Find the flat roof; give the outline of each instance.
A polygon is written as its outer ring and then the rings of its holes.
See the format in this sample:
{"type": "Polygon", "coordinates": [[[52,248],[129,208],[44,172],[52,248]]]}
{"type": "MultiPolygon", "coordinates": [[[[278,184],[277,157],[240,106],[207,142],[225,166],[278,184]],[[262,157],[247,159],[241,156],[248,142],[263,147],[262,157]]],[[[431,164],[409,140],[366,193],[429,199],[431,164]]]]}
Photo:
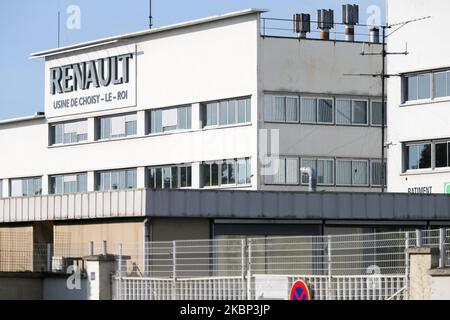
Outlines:
{"type": "Polygon", "coordinates": [[[24,122],[29,121],[41,119],[45,119],[45,114],[43,113],[38,113],[36,114],[31,116],[27,116],[9,119],[4,120],[0,120],[0,125],[1,125],[24,122]]]}
{"type": "Polygon", "coordinates": [[[131,33],[109,37],[77,44],[34,53],[29,56],[32,58],[37,58],[50,56],[68,52],[71,52],[97,46],[118,42],[124,40],[172,30],[189,27],[232,18],[242,16],[255,14],[259,14],[269,11],[264,9],[250,8],[244,10],[212,16],[208,17],[175,24],[131,33]]]}

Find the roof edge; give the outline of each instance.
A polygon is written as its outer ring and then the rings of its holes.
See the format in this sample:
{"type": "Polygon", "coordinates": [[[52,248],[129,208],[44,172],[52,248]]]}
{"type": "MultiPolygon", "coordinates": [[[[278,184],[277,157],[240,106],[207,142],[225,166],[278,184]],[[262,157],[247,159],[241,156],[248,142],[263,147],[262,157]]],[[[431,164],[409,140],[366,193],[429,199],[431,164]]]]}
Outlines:
{"type": "Polygon", "coordinates": [[[0,125],[1,125],[24,122],[29,121],[43,119],[45,119],[45,115],[43,112],[39,112],[35,114],[36,115],[21,117],[3,120],[0,120],[0,125]]]}
{"type": "Polygon", "coordinates": [[[207,17],[183,22],[146,30],[139,31],[120,35],[93,40],[73,45],[32,53],[30,56],[31,59],[45,57],[71,51],[80,50],[84,49],[88,47],[103,45],[111,42],[134,38],[167,31],[203,24],[211,22],[223,20],[241,16],[268,12],[270,10],[254,8],[250,8],[248,9],[226,13],[207,17]]]}

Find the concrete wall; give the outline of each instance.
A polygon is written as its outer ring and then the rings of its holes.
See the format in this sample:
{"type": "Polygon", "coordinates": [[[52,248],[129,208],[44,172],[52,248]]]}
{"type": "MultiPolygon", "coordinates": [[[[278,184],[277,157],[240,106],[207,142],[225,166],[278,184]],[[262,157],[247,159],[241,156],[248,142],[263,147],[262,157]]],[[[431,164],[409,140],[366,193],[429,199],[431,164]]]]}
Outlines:
{"type": "MultiPolygon", "coordinates": [[[[413,101],[402,104],[401,77],[391,77],[388,82],[388,141],[390,145],[388,151],[388,192],[408,192],[408,188],[418,188],[431,187],[431,193],[445,193],[444,184],[450,181],[450,168],[414,170],[414,172],[404,173],[402,169],[402,142],[407,142],[436,139],[450,139],[450,127],[448,121],[450,114],[450,97],[413,101]]],[[[401,52],[405,50],[407,44],[409,54],[407,56],[401,55],[392,55],[388,57],[388,74],[396,74],[450,67],[450,56],[446,53],[450,51],[450,43],[444,40],[448,23],[448,13],[450,9],[450,2],[439,0],[398,0],[394,1],[387,1],[389,24],[430,16],[432,18],[408,24],[391,35],[388,41],[388,52],[401,52]]]]}
{"type": "Polygon", "coordinates": [[[56,277],[45,277],[43,280],[43,291],[42,296],[43,300],[87,300],[88,296],[87,289],[88,291],[88,282],[86,278],[80,279],[80,289],[69,290],[67,286],[67,280],[69,275],[65,276],[56,277]]]}
{"type": "Polygon", "coordinates": [[[210,219],[181,218],[154,218],[150,220],[151,228],[151,241],[162,241],[185,240],[196,240],[211,239],[211,223],[210,219]]]}
{"type": "Polygon", "coordinates": [[[6,274],[0,274],[0,300],[42,300],[43,296],[43,281],[41,277],[32,275],[6,274]]]}
{"type": "MultiPolygon", "coordinates": [[[[327,41],[308,39],[304,40],[264,37],[261,40],[261,67],[260,76],[262,95],[284,95],[325,97],[335,99],[339,98],[372,100],[379,101],[381,96],[381,84],[378,79],[370,77],[361,77],[345,76],[345,74],[378,73],[380,69],[380,63],[377,56],[360,56],[362,44],[358,43],[327,41]]],[[[289,124],[264,123],[264,106],[265,100],[261,99],[259,114],[260,129],[279,130],[280,140],[279,151],[282,156],[325,158],[374,159],[381,159],[381,128],[369,126],[355,126],[304,124],[299,123],[289,124]]],[[[318,190],[333,191],[379,191],[379,187],[352,187],[318,186],[318,190]]],[[[307,186],[287,186],[261,185],[262,190],[307,190],[307,186]]],[[[365,52],[376,52],[380,50],[380,45],[366,44],[365,52]]],[[[261,149],[258,154],[262,158],[268,154],[266,149],[261,149]]]]}

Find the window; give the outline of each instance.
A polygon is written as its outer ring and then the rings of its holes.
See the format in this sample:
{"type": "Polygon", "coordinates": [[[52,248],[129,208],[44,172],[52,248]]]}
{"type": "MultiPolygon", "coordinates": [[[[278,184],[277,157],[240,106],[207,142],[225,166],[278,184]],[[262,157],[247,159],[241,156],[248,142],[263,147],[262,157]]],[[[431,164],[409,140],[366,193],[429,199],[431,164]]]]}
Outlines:
{"type": "Polygon", "coordinates": [[[126,170],[121,170],[105,171],[97,173],[97,187],[96,189],[101,191],[108,190],[128,189],[132,189],[137,187],[137,178],[136,180],[137,170],[135,169],[124,169],[126,170]]]}
{"type": "Polygon", "coordinates": [[[3,198],[3,180],[0,179],[0,198],[3,198]]]}
{"type": "Polygon", "coordinates": [[[348,125],[352,124],[357,125],[368,125],[368,104],[367,100],[338,99],[336,102],[336,124],[341,124],[348,125]]]}
{"type": "Polygon", "coordinates": [[[447,88],[448,84],[447,83],[447,79],[449,72],[439,72],[434,74],[434,97],[444,97],[449,95],[449,92],[447,92],[447,88]]]}
{"type": "Polygon", "coordinates": [[[272,161],[276,161],[275,166],[279,168],[274,175],[267,175],[265,180],[266,184],[283,185],[299,185],[299,158],[277,158],[272,161]]]}
{"type": "Polygon", "coordinates": [[[431,99],[431,73],[424,73],[422,74],[410,75],[405,77],[403,81],[404,81],[404,88],[405,86],[404,95],[404,101],[411,101],[425,99],[431,99]]]}
{"type": "Polygon", "coordinates": [[[333,99],[320,98],[302,97],[301,114],[301,123],[333,123],[333,99]]]}
{"type": "MultiPolygon", "coordinates": [[[[371,163],[371,185],[374,186],[380,186],[382,185],[381,168],[381,164],[382,164],[381,160],[372,160],[371,163]]],[[[386,185],[387,177],[387,170],[386,163],[385,161],[384,170],[384,185],[386,185]]]]}
{"type": "Polygon", "coordinates": [[[446,167],[450,167],[450,153],[449,142],[436,142],[435,147],[435,167],[439,168],[446,167]]]}
{"type": "Polygon", "coordinates": [[[236,99],[224,100],[216,102],[212,102],[206,103],[202,105],[202,113],[203,127],[222,126],[251,122],[251,98],[245,98],[241,99],[236,99]]]}
{"type": "Polygon", "coordinates": [[[191,112],[191,106],[186,106],[184,107],[180,107],[164,109],[158,109],[150,111],[150,133],[158,133],[171,131],[178,130],[186,130],[191,129],[191,123],[192,119],[191,112]]]}
{"type": "Polygon", "coordinates": [[[64,175],[50,176],[50,194],[78,193],[87,192],[87,173],[79,173],[81,174],[64,175]]]}
{"type": "Polygon", "coordinates": [[[50,125],[51,131],[51,145],[66,144],[76,143],[88,140],[87,120],[82,121],[73,122],[54,124],[50,125]]]}
{"type": "Polygon", "coordinates": [[[369,177],[368,164],[368,160],[336,160],[336,184],[343,186],[367,186],[369,177]]]}
{"type": "Polygon", "coordinates": [[[423,144],[419,144],[407,145],[405,155],[406,165],[405,163],[406,170],[414,170],[418,169],[431,168],[431,143],[425,143],[423,144]]]}
{"type": "Polygon", "coordinates": [[[130,114],[128,115],[123,115],[119,116],[109,117],[100,118],[100,125],[99,129],[100,133],[100,139],[111,139],[125,137],[135,135],[137,134],[137,114],[130,114]]]}
{"type": "MultiPolygon", "coordinates": [[[[316,171],[317,185],[334,185],[334,159],[310,159],[302,158],[301,163],[303,167],[310,167],[316,171]]],[[[302,184],[307,184],[309,183],[307,174],[302,174],[302,184]]]]}
{"type": "Polygon", "coordinates": [[[154,189],[168,189],[187,188],[192,186],[192,166],[164,166],[162,167],[151,167],[147,169],[148,171],[149,182],[148,183],[149,188],[154,189]]]}
{"type": "Polygon", "coordinates": [[[299,119],[299,98],[294,96],[271,96],[267,95],[265,98],[265,122],[277,122],[298,123],[299,119]]]}
{"type": "Polygon", "coordinates": [[[34,178],[12,179],[11,182],[11,197],[33,196],[42,194],[42,181],[41,177],[32,177],[34,178]]]}
{"type": "MultiPolygon", "coordinates": [[[[378,101],[372,101],[371,106],[371,124],[374,126],[381,126],[382,124],[382,102],[378,101]]],[[[386,109],[385,107],[384,122],[385,126],[387,126],[387,116],[386,109]]]]}
{"type": "Polygon", "coordinates": [[[245,159],[239,159],[227,160],[219,162],[204,163],[202,164],[203,182],[203,187],[219,186],[251,184],[251,169],[250,158],[245,159]]]}

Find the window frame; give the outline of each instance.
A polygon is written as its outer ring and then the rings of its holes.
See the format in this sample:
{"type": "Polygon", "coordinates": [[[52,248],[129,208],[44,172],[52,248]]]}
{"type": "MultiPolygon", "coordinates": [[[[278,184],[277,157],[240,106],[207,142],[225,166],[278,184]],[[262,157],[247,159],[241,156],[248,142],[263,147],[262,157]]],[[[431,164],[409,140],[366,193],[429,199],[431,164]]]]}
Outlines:
{"type": "Polygon", "coordinates": [[[79,190],[79,182],[80,184],[79,176],[84,175],[86,176],[86,190],[88,190],[88,182],[87,180],[88,172],[78,172],[74,173],[62,174],[51,175],[48,177],[49,181],[49,194],[54,195],[74,194],[79,193],[83,193],[85,192],[79,190]],[[62,188],[63,188],[62,193],[58,193],[54,192],[52,184],[52,179],[55,179],[59,177],[63,178],[66,176],[77,176],[77,181],[76,179],[77,187],[77,191],[75,192],[66,192],[64,189],[64,181],[63,179],[62,188]]]}
{"type": "MultiPolygon", "coordinates": [[[[304,166],[303,165],[303,160],[313,161],[315,162],[316,178],[316,182],[317,186],[335,186],[335,171],[336,169],[335,164],[335,160],[334,158],[316,157],[300,157],[300,165],[299,169],[304,166]],[[320,161],[331,161],[332,163],[332,182],[331,184],[325,183],[319,183],[318,180],[318,173],[317,175],[318,169],[318,162],[320,161]]],[[[308,181],[304,183],[302,179],[303,175],[303,174],[300,173],[300,179],[301,185],[305,186],[308,185],[308,181]]]]}
{"type": "Polygon", "coordinates": [[[200,112],[202,125],[200,130],[204,130],[222,128],[240,126],[251,124],[251,105],[252,95],[248,96],[244,96],[232,98],[216,100],[206,101],[200,103],[200,112]],[[208,116],[208,112],[207,107],[213,103],[216,107],[215,120],[215,124],[211,125],[207,125],[208,116]],[[226,102],[226,110],[227,124],[220,124],[220,104],[226,102]],[[245,122],[239,122],[239,101],[245,101],[245,122]],[[229,123],[229,116],[230,114],[229,109],[230,101],[235,101],[235,123],[229,123]]]}
{"type": "Polygon", "coordinates": [[[370,120],[369,121],[370,114],[369,99],[351,99],[352,101],[352,124],[350,125],[364,127],[366,126],[369,126],[370,120]],[[356,123],[355,120],[355,102],[365,102],[366,104],[366,122],[364,123],[356,123]]]}
{"type": "Polygon", "coordinates": [[[335,101],[336,101],[335,97],[318,96],[314,96],[302,95],[301,98],[300,110],[299,115],[299,120],[301,124],[305,124],[326,125],[335,125],[335,118],[336,120],[335,114],[336,110],[335,105],[335,101]],[[332,110],[331,112],[332,118],[331,122],[327,122],[319,121],[319,100],[327,100],[331,101],[332,105],[332,110]],[[307,121],[303,120],[302,115],[302,110],[304,105],[303,103],[304,99],[314,99],[315,101],[315,121],[307,121]]]}
{"type": "Polygon", "coordinates": [[[146,135],[153,136],[151,135],[156,135],[171,134],[181,132],[187,132],[192,130],[192,104],[188,104],[184,105],[174,106],[169,107],[157,108],[146,110],[146,118],[145,122],[146,122],[147,129],[146,135]],[[177,114],[177,121],[176,128],[171,130],[164,130],[165,127],[162,124],[162,112],[171,110],[175,109],[177,114]],[[157,112],[161,112],[161,131],[155,132],[151,132],[154,128],[154,122],[155,116],[153,115],[157,112]],[[179,115],[180,113],[180,109],[186,109],[186,119],[185,124],[186,128],[180,128],[180,119],[179,115]]]}
{"type": "Polygon", "coordinates": [[[369,187],[370,185],[370,162],[369,160],[359,159],[351,159],[352,165],[352,186],[357,187],[369,187]],[[354,170],[353,165],[356,162],[362,162],[366,163],[366,169],[367,167],[366,174],[366,179],[367,183],[365,184],[355,184],[353,177],[354,170]]]}
{"type": "Polygon", "coordinates": [[[114,191],[129,190],[136,189],[137,187],[137,176],[138,172],[136,167],[131,167],[133,168],[114,169],[110,170],[103,170],[95,171],[95,179],[94,177],[95,183],[95,188],[94,186],[95,191],[114,191]],[[117,172],[124,172],[125,174],[125,188],[121,189],[117,188],[118,189],[113,189],[112,186],[112,176],[110,175],[117,172]],[[101,189],[101,174],[104,173],[109,173],[109,182],[110,188],[106,189],[101,189]],[[135,180],[136,186],[133,188],[128,188],[128,172],[134,170],[135,172],[135,180]]]}
{"type": "MultiPolygon", "coordinates": [[[[377,187],[381,188],[382,186],[381,181],[380,184],[374,184],[373,181],[373,169],[372,164],[375,163],[379,163],[381,166],[382,160],[380,159],[371,159],[370,162],[370,185],[373,187],[377,187]]],[[[384,185],[386,188],[387,184],[387,163],[388,162],[384,161],[384,168],[385,172],[384,177],[385,182],[384,185]]]]}
{"type": "MultiPolygon", "coordinates": [[[[370,126],[375,127],[382,127],[382,124],[375,124],[373,121],[373,103],[380,103],[382,106],[383,109],[383,104],[381,100],[374,99],[370,101],[370,126]]],[[[385,122],[384,124],[386,129],[388,120],[387,117],[387,110],[386,106],[387,104],[385,99],[385,108],[384,106],[385,112],[385,122]]],[[[381,116],[382,118],[382,113],[381,116]]]]}
{"type": "Polygon", "coordinates": [[[267,175],[264,179],[264,183],[265,185],[274,186],[300,186],[301,184],[301,175],[300,173],[301,161],[300,157],[292,156],[285,156],[281,155],[277,157],[279,161],[284,161],[284,182],[282,183],[278,183],[274,182],[274,175],[267,175]],[[297,183],[293,184],[291,183],[287,183],[287,162],[288,158],[290,160],[296,160],[297,162],[297,183]],[[266,179],[270,179],[269,181],[266,179]]]}
{"type": "Polygon", "coordinates": [[[49,138],[50,141],[49,146],[55,146],[74,145],[84,143],[88,141],[89,139],[89,128],[88,119],[79,119],[77,120],[49,123],[50,133],[49,138]],[[64,140],[64,128],[66,124],[73,124],[76,123],[85,123],[86,125],[86,132],[82,134],[78,134],[78,131],[77,133],[77,142],[71,142],[65,143],[64,140]],[[58,126],[62,126],[62,142],[60,143],[56,143],[56,129],[58,126]],[[86,136],[86,139],[80,140],[78,140],[78,136],[80,136],[81,135],[86,136]]]}
{"type": "Polygon", "coordinates": [[[137,128],[138,126],[138,116],[137,112],[132,112],[130,113],[126,113],[109,115],[101,116],[97,117],[96,126],[97,126],[96,131],[98,135],[96,141],[111,141],[124,139],[136,137],[138,136],[137,128]],[[124,136],[114,137],[112,135],[112,124],[111,122],[113,118],[121,118],[121,116],[125,118],[123,122],[124,128],[124,136]],[[102,120],[104,119],[110,119],[110,137],[106,138],[102,138],[102,120]],[[127,123],[131,123],[129,122],[136,122],[136,133],[131,135],[127,135],[126,129],[127,127],[127,123]],[[132,121],[126,121],[126,117],[128,116],[132,116],[133,114],[136,118],[136,120],[132,121]]]}
{"type": "Polygon", "coordinates": [[[416,142],[404,143],[403,146],[403,153],[402,153],[404,158],[403,163],[404,168],[402,169],[403,173],[417,172],[424,171],[433,170],[435,167],[435,161],[433,153],[434,151],[434,146],[433,148],[434,142],[432,141],[424,141],[420,142],[416,142]],[[425,168],[409,169],[409,159],[408,148],[412,146],[426,145],[429,144],[430,146],[430,166],[429,168],[425,168]],[[408,159],[408,164],[407,162],[408,159]]]}
{"type": "MultiPolygon", "coordinates": [[[[243,187],[251,185],[251,157],[246,157],[244,158],[237,158],[220,160],[212,161],[203,161],[201,164],[201,169],[202,175],[201,188],[218,188],[225,187],[223,188],[232,187],[243,187]],[[230,164],[230,163],[234,164],[234,183],[230,183],[222,184],[222,172],[223,164],[230,164]],[[245,181],[243,184],[239,183],[239,161],[245,161],[245,174],[246,172],[245,181]],[[212,185],[213,178],[212,171],[212,165],[217,165],[218,169],[218,185],[212,185]],[[204,166],[209,166],[209,185],[205,185],[204,176],[203,176],[205,168],[204,166]],[[248,167],[250,164],[250,172],[248,172],[248,167]],[[246,182],[250,178],[250,183],[246,182]]],[[[227,174],[227,181],[229,181],[229,174],[227,174]]]]}

